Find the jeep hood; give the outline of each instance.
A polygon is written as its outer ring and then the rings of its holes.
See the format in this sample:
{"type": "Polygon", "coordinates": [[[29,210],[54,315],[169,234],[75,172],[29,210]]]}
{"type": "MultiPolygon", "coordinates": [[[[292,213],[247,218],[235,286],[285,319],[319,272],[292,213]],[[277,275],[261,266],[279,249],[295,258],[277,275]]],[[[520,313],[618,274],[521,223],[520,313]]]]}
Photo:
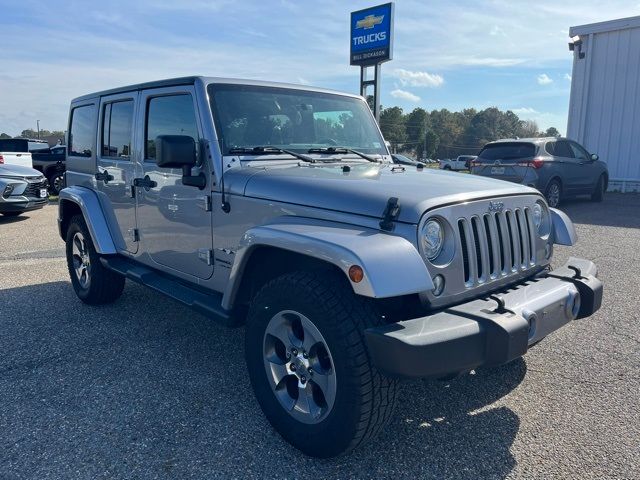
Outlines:
{"type": "Polygon", "coordinates": [[[285,166],[258,168],[253,167],[228,170],[225,174],[228,190],[233,193],[271,201],[288,203],[380,218],[390,197],[397,197],[400,206],[399,221],[409,223],[418,223],[423,213],[428,209],[445,204],[462,202],[480,198],[536,193],[535,189],[512,183],[473,175],[426,168],[419,170],[414,167],[385,164],[350,164],[350,172],[342,171],[345,164],[285,166]]]}

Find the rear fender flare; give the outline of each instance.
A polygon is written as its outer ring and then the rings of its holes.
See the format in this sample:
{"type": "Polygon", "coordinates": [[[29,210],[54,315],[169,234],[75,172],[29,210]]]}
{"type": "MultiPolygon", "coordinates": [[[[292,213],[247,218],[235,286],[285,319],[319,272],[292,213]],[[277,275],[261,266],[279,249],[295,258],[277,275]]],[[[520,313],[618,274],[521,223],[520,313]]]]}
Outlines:
{"type": "Polygon", "coordinates": [[[349,268],[354,265],[362,266],[364,273],[364,279],[360,283],[349,282],[356,294],[373,298],[387,298],[417,293],[433,289],[432,280],[424,261],[415,247],[405,238],[388,234],[375,230],[324,222],[293,221],[292,223],[277,223],[252,228],[243,235],[232,266],[228,283],[223,296],[222,305],[224,309],[231,309],[235,301],[245,268],[254,249],[261,246],[274,247],[313,257],[336,266],[348,277],[349,268]]]}

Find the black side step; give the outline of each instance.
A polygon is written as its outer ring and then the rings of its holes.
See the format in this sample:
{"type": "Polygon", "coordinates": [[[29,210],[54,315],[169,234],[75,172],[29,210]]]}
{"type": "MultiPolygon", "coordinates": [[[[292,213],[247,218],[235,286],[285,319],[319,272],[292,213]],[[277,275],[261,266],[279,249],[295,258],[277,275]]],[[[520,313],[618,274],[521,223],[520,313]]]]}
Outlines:
{"type": "Polygon", "coordinates": [[[215,292],[205,293],[168,277],[152,269],[119,256],[103,256],[100,261],[105,267],[120,274],[137,283],[144,285],[186,305],[204,315],[228,327],[240,325],[232,317],[230,312],[221,307],[222,294],[215,292]]]}

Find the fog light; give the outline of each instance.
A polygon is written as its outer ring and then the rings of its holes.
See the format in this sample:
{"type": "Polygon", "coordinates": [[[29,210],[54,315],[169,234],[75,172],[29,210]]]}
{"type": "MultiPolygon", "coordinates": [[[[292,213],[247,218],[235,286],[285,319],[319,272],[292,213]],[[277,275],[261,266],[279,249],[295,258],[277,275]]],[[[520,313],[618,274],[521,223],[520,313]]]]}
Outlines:
{"type": "Polygon", "coordinates": [[[10,184],[6,186],[3,192],[3,197],[5,198],[9,197],[12,193],[14,189],[14,185],[10,184]]]}
{"type": "Polygon", "coordinates": [[[439,296],[443,293],[445,285],[445,280],[443,276],[441,275],[437,275],[432,279],[434,286],[432,292],[434,296],[439,296]]]}

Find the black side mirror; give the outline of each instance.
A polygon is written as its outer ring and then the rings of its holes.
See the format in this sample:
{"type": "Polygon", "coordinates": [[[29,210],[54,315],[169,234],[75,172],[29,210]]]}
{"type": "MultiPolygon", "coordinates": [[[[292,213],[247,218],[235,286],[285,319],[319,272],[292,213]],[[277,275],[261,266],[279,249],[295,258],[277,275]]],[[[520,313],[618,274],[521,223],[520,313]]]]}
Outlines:
{"type": "Polygon", "coordinates": [[[599,160],[599,156],[596,154],[591,154],[591,160],[593,161],[597,161],[599,160]]]}
{"type": "Polygon", "coordinates": [[[155,138],[156,148],[156,159],[158,167],[165,168],[182,168],[182,185],[193,186],[203,189],[206,185],[206,178],[202,172],[195,176],[191,174],[191,170],[197,163],[196,145],[194,140],[191,136],[177,135],[161,135],[155,138]]]}

